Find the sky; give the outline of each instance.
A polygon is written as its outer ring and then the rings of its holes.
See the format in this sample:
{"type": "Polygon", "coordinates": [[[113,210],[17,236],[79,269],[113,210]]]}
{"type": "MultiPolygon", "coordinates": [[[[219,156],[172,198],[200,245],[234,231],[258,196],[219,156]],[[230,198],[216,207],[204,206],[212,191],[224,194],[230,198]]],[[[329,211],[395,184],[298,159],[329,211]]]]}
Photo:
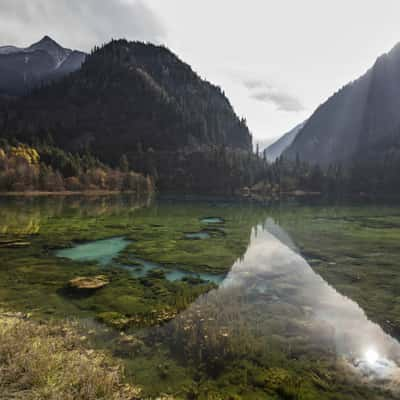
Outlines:
{"type": "Polygon", "coordinates": [[[89,51],[94,45],[104,43],[113,38],[147,41],[166,45],[202,77],[222,87],[239,116],[246,118],[255,142],[267,144],[309,117],[318,106],[345,84],[357,78],[372,66],[378,56],[389,51],[400,39],[400,0],[337,0],[333,1],[309,0],[201,0],[0,0],[0,45],[27,46],[47,34],[64,46],[89,51]]]}

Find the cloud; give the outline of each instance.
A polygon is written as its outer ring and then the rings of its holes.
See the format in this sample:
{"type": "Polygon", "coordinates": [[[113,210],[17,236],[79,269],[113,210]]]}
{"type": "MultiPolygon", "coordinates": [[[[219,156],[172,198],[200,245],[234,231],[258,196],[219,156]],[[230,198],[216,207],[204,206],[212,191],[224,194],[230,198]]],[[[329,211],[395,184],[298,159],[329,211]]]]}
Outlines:
{"type": "Polygon", "coordinates": [[[138,40],[149,41],[158,43],[163,41],[166,35],[166,30],[161,20],[143,0],[23,0],[0,0],[0,39],[3,44],[13,44],[21,46],[25,46],[40,39],[43,35],[49,35],[62,44],[71,47],[88,51],[95,45],[107,42],[112,38],[126,38],[130,40],[138,40]]]}
{"type": "Polygon", "coordinates": [[[265,88],[271,88],[270,84],[265,81],[257,79],[248,79],[243,81],[244,86],[248,89],[251,90],[265,88]]]}
{"type": "Polygon", "coordinates": [[[274,88],[268,91],[260,91],[251,93],[250,97],[258,101],[272,103],[276,106],[278,110],[290,112],[299,112],[304,110],[304,107],[300,100],[293,96],[289,94],[274,88]]]}
{"type": "Polygon", "coordinates": [[[299,112],[305,109],[301,101],[296,97],[280,88],[268,81],[261,79],[252,78],[250,79],[243,79],[242,82],[244,86],[248,89],[250,97],[255,100],[262,102],[274,104],[278,110],[289,112],[299,112]]]}

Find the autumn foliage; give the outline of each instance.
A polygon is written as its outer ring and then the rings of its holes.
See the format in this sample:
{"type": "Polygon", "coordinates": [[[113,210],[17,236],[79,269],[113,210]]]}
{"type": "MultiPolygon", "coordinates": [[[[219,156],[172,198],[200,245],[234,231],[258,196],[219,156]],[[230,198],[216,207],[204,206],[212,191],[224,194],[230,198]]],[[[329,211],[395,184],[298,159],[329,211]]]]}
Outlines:
{"type": "Polygon", "coordinates": [[[17,192],[38,190],[43,191],[78,191],[97,190],[130,191],[141,193],[152,191],[153,184],[150,178],[131,171],[127,168],[122,169],[113,169],[93,160],[86,160],[70,156],[72,168],[65,167],[59,169],[51,165],[55,158],[51,155],[49,160],[49,149],[43,151],[44,159],[41,158],[41,152],[34,148],[24,144],[13,146],[4,145],[0,150],[0,191],[8,191],[17,192]]]}

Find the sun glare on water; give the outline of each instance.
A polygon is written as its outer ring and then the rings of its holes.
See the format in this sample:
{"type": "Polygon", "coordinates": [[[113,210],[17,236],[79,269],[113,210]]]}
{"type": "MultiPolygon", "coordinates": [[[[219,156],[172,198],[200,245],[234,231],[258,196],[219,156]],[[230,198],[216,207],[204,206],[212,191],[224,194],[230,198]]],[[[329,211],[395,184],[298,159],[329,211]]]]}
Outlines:
{"type": "Polygon", "coordinates": [[[365,360],[366,360],[368,364],[372,365],[376,363],[378,361],[379,357],[379,355],[375,349],[371,348],[369,348],[365,353],[365,360]]]}

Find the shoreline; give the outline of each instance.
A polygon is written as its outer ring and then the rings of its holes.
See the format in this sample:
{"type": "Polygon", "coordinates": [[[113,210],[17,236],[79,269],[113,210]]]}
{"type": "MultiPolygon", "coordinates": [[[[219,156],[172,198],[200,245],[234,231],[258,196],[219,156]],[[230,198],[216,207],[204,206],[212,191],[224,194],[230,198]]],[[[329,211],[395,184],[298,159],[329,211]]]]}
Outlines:
{"type": "Polygon", "coordinates": [[[0,192],[0,197],[29,197],[50,196],[103,196],[107,195],[136,194],[140,196],[137,192],[133,191],[121,191],[99,190],[89,190],[85,191],[56,191],[52,192],[48,191],[34,191],[12,192],[0,192]]]}

